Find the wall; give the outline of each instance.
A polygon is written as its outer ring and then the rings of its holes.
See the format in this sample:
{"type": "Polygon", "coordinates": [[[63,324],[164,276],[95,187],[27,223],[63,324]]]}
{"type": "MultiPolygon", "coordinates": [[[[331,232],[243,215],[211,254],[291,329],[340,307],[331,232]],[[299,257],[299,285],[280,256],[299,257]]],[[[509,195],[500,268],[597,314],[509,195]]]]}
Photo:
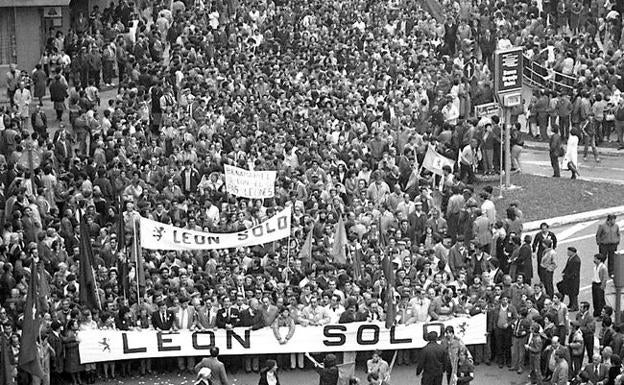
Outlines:
{"type": "Polygon", "coordinates": [[[18,68],[29,71],[33,69],[35,64],[39,62],[41,55],[41,20],[42,18],[39,7],[29,7],[27,8],[18,8],[16,11],[16,37],[18,63],[18,68]]]}

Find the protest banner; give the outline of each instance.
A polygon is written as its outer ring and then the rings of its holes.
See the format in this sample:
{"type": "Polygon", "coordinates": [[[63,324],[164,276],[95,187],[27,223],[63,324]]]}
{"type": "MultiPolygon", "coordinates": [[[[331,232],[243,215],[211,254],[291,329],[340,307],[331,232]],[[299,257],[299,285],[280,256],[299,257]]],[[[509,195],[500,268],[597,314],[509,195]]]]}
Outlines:
{"type": "Polygon", "coordinates": [[[226,190],[230,193],[236,196],[255,199],[272,198],[275,193],[275,189],[276,171],[251,171],[228,165],[224,165],[226,190]]]}
{"type": "Polygon", "coordinates": [[[140,239],[142,248],[154,250],[208,250],[234,248],[263,244],[279,240],[288,237],[291,231],[291,207],[288,207],[267,220],[249,229],[234,233],[208,233],[177,227],[141,217],[140,222],[140,239]]]}
{"type": "MultiPolygon", "coordinates": [[[[104,330],[87,330],[79,332],[79,351],[82,364],[96,362],[165,357],[206,356],[211,347],[218,346],[222,355],[246,355],[321,352],[368,351],[379,349],[383,350],[423,348],[426,344],[423,335],[434,330],[442,337],[445,326],[454,326],[456,335],[467,345],[486,343],[486,314],[479,314],[472,317],[458,317],[443,321],[421,322],[408,325],[396,325],[387,330],[382,322],[363,322],[305,327],[297,324],[292,338],[283,345],[277,340],[271,327],[267,327],[253,331],[248,328],[241,328],[198,331],[187,330],[174,332],[150,330],[126,331],[104,330]]],[[[281,330],[283,335],[287,335],[286,330],[281,330]]]]}
{"type": "Polygon", "coordinates": [[[422,167],[423,167],[435,174],[442,176],[443,172],[442,168],[447,165],[453,169],[455,161],[442,155],[437,152],[433,146],[429,145],[423,161],[422,167]]]}
{"type": "Polygon", "coordinates": [[[495,102],[491,103],[487,103],[479,105],[474,106],[475,111],[475,115],[477,118],[481,118],[485,117],[491,119],[494,115],[502,117],[502,111],[499,104],[495,102]]]}

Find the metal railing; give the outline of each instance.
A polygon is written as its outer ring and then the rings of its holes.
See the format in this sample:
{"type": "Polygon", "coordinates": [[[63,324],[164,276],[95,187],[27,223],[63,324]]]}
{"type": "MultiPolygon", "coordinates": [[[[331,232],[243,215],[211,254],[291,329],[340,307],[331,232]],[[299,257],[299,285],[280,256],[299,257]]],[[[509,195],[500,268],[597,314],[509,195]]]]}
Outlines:
{"type": "Polygon", "coordinates": [[[527,84],[531,87],[551,90],[561,92],[569,92],[573,91],[576,85],[576,78],[553,70],[543,66],[523,55],[523,76],[527,84]]]}

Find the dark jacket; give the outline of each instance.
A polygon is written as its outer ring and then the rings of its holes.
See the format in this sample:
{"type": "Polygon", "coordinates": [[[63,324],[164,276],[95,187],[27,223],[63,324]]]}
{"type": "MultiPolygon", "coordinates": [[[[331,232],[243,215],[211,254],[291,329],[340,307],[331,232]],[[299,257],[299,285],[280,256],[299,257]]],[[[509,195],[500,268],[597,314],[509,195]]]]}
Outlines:
{"type": "Polygon", "coordinates": [[[557,287],[561,289],[561,293],[567,295],[579,295],[581,261],[579,256],[576,254],[568,258],[568,259],[562,273],[562,282],[557,287]]]}
{"type": "MultiPolygon", "coordinates": [[[[260,378],[258,384],[259,385],[268,385],[267,376],[267,370],[263,370],[260,374],[260,378]]],[[[276,385],[280,385],[279,377],[276,372],[275,376],[277,381],[276,385]]]]}
{"type": "Polygon", "coordinates": [[[252,309],[248,308],[240,312],[240,326],[249,327],[253,330],[257,330],[269,325],[265,325],[263,317],[261,312],[257,310],[252,315],[250,310],[252,309]]]}
{"type": "Polygon", "coordinates": [[[447,352],[442,345],[435,342],[429,342],[423,349],[421,352],[417,368],[417,375],[422,374],[423,383],[425,383],[425,379],[433,378],[442,376],[444,371],[447,358],[447,352]]]}
{"type": "Polygon", "coordinates": [[[525,282],[531,282],[533,274],[532,252],[530,243],[524,243],[520,248],[518,258],[516,261],[517,268],[516,273],[517,274],[523,273],[525,282]]]}
{"type": "Polygon", "coordinates": [[[154,328],[162,330],[169,330],[172,328],[175,317],[172,311],[167,310],[165,320],[161,315],[160,311],[156,311],[152,313],[152,323],[154,328]]]}
{"type": "Polygon", "coordinates": [[[319,385],[337,385],[339,377],[339,369],[335,366],[331,366],[328,368],[316,367],[315,369],[319,375],[319,385]]]}
{"type": "Polygon", "coordinates": [[[240,321],[240,317],[238,309],[231,307],[229,317],[226,309],[220,309],[217,314],[216,324],[218,328],[225,328],[228,323],[234,327],[238,326],[240,321]]]}
{"type": "Polygon", "coordinates": [[[61,81],[53,80],[49,87],[50,93],[50,97],[52,102],[63,102],[68,96],[67,87],[61,81]]]}

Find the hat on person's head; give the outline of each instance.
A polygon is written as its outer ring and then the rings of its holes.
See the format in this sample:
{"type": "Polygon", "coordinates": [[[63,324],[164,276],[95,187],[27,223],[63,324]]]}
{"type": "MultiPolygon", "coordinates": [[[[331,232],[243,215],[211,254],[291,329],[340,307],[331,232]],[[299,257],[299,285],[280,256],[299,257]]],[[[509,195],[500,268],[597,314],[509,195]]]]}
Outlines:
{"type": "Polygon", "coordinates": [[[571,246],[569,248],[568,246],[568,251],[571,251],[575,253],[577,252],[577,249],[575,247],[571,246]]]}

